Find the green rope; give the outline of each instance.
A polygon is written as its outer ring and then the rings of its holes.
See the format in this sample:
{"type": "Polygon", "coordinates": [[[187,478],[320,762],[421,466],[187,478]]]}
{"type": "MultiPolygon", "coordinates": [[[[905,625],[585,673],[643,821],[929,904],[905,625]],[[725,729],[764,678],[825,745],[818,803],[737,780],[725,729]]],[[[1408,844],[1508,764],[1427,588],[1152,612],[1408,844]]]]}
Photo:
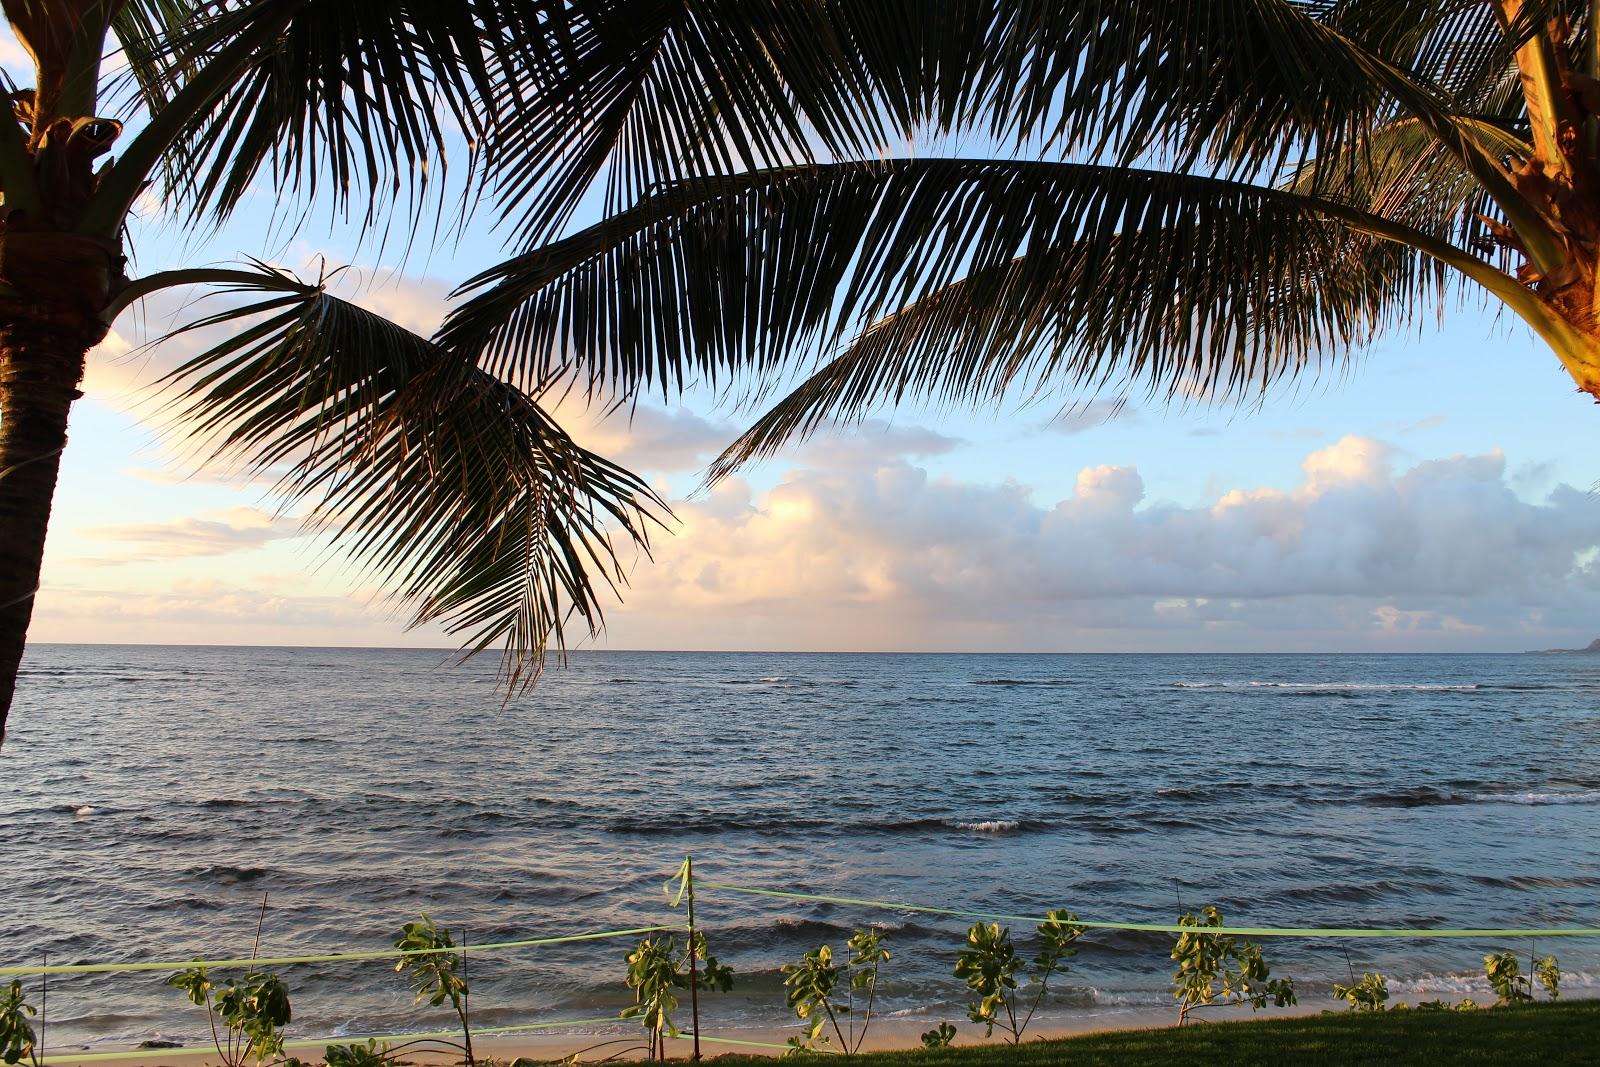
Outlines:
{"type": "MultiPolygon", "coordinates": [[[[139,1049],[71,1055],[52,1055],[42,1062],[70,1063],[103,1061],[138,1057],[160,1058],[215,1054],[215,1049],[207,1046],[171,1049],[139,1049]]],[[[459,1030],[395,1034],[378,1034],[308,1039],[285,1042],[284,1049],[306,1049],[374,1040],[396,1043],[435,1038],[451,1038],[459,1035],[459,1030]]],[[[548,1029],[612,1024],[619,1021],[614,1016],[598,1019],[568,1020],[510,1025],[472,1030],[475,1035],[498,1035],[548,1029]]]]}
{"type": "MultiPolygon", "coordinates": [[[[1130,923],[1075,920],[1075,924],[1086,928],[1171,933],[1197,932],[1247,936],[1273,936],[1311,938],[1476,938],[1600,936],[1600,928],[1508,929],[1430,929],[1201,927],[1172,924],[1130,923]]],[[[1048,920],[1043,917],[930,907],[883,901],[754,888],[714,882],[699,882],[696,889],[710,890],[795,900],[804,900],[900,911],[1007,922],[1042,923],[1048,920]]]]}
{"type": "Polygon", "coordinates": [[[0,967],[0,976],[177,970],[197,966],[218,968],[229,967],[273,966],[353,960],[395,959],[412,955],[498,951],[527,947],[613,938],[678,929],[678,926],[656,926],[512,941],[437,949],[400,950],[396,949],[297,956],[208,960],[159,961],[0,967]]]}

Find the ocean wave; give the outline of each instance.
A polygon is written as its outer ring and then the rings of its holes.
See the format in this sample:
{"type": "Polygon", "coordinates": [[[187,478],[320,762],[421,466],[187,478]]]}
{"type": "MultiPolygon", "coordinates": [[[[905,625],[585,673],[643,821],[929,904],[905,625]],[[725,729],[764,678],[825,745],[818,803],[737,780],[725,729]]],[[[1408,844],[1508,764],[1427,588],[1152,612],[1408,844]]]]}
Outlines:
{"type": "Polygon", "coordinates": [[[973,679],[970,684],[977,685],[1011,687],[1069,687],[1079,685],[1080,681],[1072,679],[1018,679],[1001,677],[993,678],[973,679]]]}
{"type": "Polygon", "coordinates": [[[986,820],[970,822],[959,822],[954,823],[955,828],[978,833],[998,834],[1013,832],[1021,829],[1023,823],[1019,820],[1003,820],[986,820]]]}
{"type": "Polygon", "coordinates": [[[214,882],[226,885],[243,884],[257,881],[271,873],[267,867],[239,866],[223,864],[214,864],[205,866],[190,868],[186,873],[202,881],[214,882]]]}
{"type": "Polygon", "coordinates": [[[1420,807],[1474,804],[1509,804],[1522,806],[1583,805],[1600,803],[1600,790],[1495,792],[1487,791],[1457,791],[1429,786],[1415,786],[1368,794],[1361,799],[1368,804],[1385,807],[1420,807]]]}
{"type": "Polygon", "coordinates": [[[1485,686],[1472,683],[1378,683],[1266,681],[1252,680],[1243,682],[1223,681],[1176,681],[1169,684],[1169,688],[1236,691],[1246,691],[1263,689],[1308,692],[1471,692],[1482,690],[1485,686]]]}
{"type": "Polygon", "coordinates": [[[809,831],[832,831],[838,833],[882,834],[923,833],[933,831],[960,831],[966,833],[1003,834],[1048,828],[1049,824],[1038,820],[1024,819],[938,818],[831,820],[780,816],[730,816],[720,817],[644,819],[622,818],[612,820],[604,826],[611,833],[646,835],[688,833],[741,832],[761,834],[791,834],[809,831]]]}
{"type": "Polygon", "coordinates": [[[1501,803],[1530,806],[1594,804],[1600,803],[1600,789],[1578,792],[1545,792],[1535,791],[1511,793],[1482,793],[1472,797],[1475,801],[1485,803],[1501,803]]]}
{"type": "Polygon", "coordinates": [[[1473,794],[1459,793],[1427,786],[1414,786],[1368,794],[1361,798],[1367,804],[1383,807],[1418,807],[1456,805],[1470,803],[1475,799],[1473,794]]]}
{"type": "MultiPolygon", "coordinates": [[[[1477,994],[1494,996],[1483,971],[1427,974],[1415,977],[1389,978],[1389,986],[1394,992],[1416,994],[1450,994],[1471,996],[1477,994]]],[[[1560,975],[1563,990],[1578,988],[1592,988],[1600,984],[1600,974],[1582,970],[1569,971],[1563,970],[1560,975]]]]}

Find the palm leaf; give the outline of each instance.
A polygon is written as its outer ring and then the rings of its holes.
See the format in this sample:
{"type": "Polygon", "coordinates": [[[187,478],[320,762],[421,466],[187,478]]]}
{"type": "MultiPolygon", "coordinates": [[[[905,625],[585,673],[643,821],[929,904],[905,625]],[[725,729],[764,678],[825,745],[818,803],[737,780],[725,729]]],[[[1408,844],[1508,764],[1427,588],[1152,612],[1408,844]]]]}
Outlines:
{"type": "Polygon", "coordinates": [[[435,3],[425,0],[245,0],[212,6],[141,0],[120,9],[113,26],[124,49],[138,96],[152,116],[181,106],[179,123],[162,149],[166,195],[196,213],[230,214],[258,176],[266,175],[277,188],[312,197],[325,192],[337,210],[358,202],[368,225],[382,218],[400,194],[425,189],[443,163],[451,137],[480,138],[489,121],[483,103],[492,94],[491,66],[519,43],[518,26],[537,4],[490,0],[435,3]],[[218,63],[235,65],[217,91],[202,102],[179,96],[199,73],[218,63]],[[229,48],[241,41],[252,42],[241,57],[229,48]]]}
{"type": "MultiPolygon", "coordinates": [[[[1341,314],[1353,322],[1404,321],[1439,280],[1421,254],[1383,252],[1336,220],[1337,213],[1362,214],[1346,205],[1205,176],[1056,162],[932,159],[811,165],[694,182],[655,194],[633,210],[478,276],[440,334],[441,344],[486,355],[489,365],[516,381],[538,381],[574,367],[592,391],[624,396],[648,387],[671,388],[748,369],[768,378],[808,356],[825,356],[854,334],[965,277],[968,308],[996,299],[1021,325],[1045,315],[1082,342],[1120,351],[1134,339],[1152,361],[1183,350],[1219,369],[1249,353],[1300,360],[1325,343],[1341,314]],[[1345,275],[1317,281],[1326,257],[1360,249],[1345,275]]],[[[1272,372],[1270,364],[1253,364],[1240,381],[1272,372]]]]}
{"type": "Polygon", "coordinates": [[[439,619],[451,633],[465,633],[469,653],[499,644],[512,685],[536,678],[550,640],[563,649],[574,615],[595,633],[602,616],[602,596],[625,583],[625,570],[612,542],[619,535],[647,550],[647,525],[664,513],[664,506],[639,478],[577,445],[530,397],[391,322],[263,265],[256,281],[238,280],[226,290],[234,297],[254,297],[184,326],[177,333],[227,327],[232,335],[172,372],[176,411],[217,456],[233,458],[251,469],[277,471],[287,503],[310,502],[312,527],[334,534],[401,601],[413,607],[412,626],[439,619]]]}

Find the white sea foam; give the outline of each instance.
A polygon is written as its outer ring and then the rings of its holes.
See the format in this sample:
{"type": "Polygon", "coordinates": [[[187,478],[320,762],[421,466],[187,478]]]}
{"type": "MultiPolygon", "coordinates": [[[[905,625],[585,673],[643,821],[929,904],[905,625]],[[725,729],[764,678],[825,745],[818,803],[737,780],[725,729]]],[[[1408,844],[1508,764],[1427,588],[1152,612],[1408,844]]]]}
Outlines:
{"type": "Polygon", "coordinates": [[[1531,806],[1595,804],[1600,802],[1600,790],[1567,792],[1524,792],[1499,794],[1493,793],[1478,794],[1473,797],[1474,801],[1488,803],[1502,803],[1531,806]]]}
{"type": "Polygon", "coordinates": [[[1019,820],[983,820],[985,821],[958,822],[954,825],[959,829],[980,833],[1004,833],[1019,829],[1021,824],[1019,820]]]}

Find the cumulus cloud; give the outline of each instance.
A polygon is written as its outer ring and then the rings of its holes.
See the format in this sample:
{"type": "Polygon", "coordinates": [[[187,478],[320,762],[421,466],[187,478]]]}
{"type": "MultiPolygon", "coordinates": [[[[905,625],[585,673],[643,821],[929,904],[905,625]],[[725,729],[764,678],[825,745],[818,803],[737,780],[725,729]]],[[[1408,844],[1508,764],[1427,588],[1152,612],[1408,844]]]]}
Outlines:
{"type": "Polygon", "coordinates": [[[1560,485],[1539,503],[1522,500],[1510,487],[1504,455],[1451,456],[1397,470],[1393,450],[1381,441],[1349,436],[1304,457],[1301,483],[1289,489],[1236,487],[1201,507],[1147,500],[1142,476],[1131,466],[1101,465],[1081,470],[1071,497],[1044,505],[1018,483],[983,484],[933,477],[900,456],[869,466],[815,466],[795,472],[764,495],[732,482],[705,500],[681,504],[682,534],[661,543],[655,563],[640,566],[619,631],[646,642],[660,619],[684,619],[742,639],[741,648],[794,643],[843,648],[852,634],[878,647],[1073,647],[1095,637],[1162,647],[1292,647],[1295,635],[1377,648],[1408,640],[1516,642],[1516,635],[1592,625],[1600,605],[1600,499],[1560,485]]]}

